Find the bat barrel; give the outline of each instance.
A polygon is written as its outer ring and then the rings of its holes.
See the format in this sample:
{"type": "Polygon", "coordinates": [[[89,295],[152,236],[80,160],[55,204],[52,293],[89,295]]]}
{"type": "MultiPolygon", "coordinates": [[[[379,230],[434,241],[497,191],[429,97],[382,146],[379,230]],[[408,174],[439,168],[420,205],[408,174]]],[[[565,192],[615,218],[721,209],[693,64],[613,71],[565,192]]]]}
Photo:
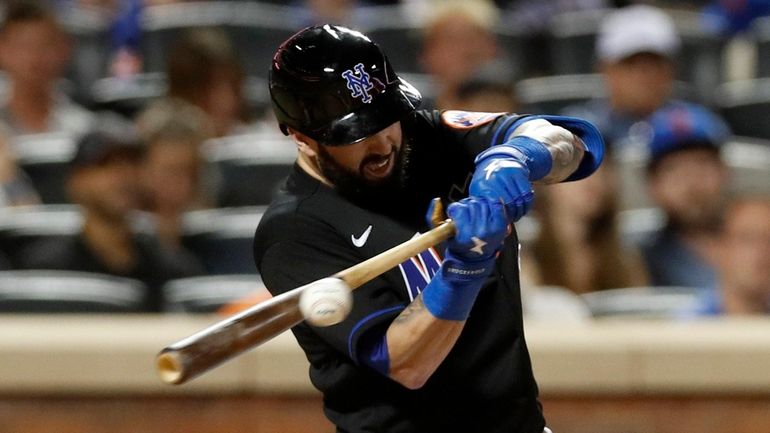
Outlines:
{"type": "MultiPolygon", "coordinates": [[[[156,368],[161,380],[168,384],[181,384],[217,366],[223,362],[267,341],[302,322],[303,316],[299,306],[299,301],[302,294],[312,284],[320,284],[325,280],[320,280],[297,288],[254,306],[167,347],[160,352],[156,360],[156,368]]],[[[454,235],[455,229],[452,220],[446,220],[430,231],[392,248],[378,255],[338,273],[333,276],[345,282],[349,288],[354,289],[358,287],[405,260],[454,235]]]]}
{"type": "Polygon", "coordinates": [[[298,299],[304,286],[259,304],[186,338],[164,348],[156,358],[156,370],[161,380],[168,384],[181,384],[270,339],[301,322],[303,317],[298,305],[298,299]]]}

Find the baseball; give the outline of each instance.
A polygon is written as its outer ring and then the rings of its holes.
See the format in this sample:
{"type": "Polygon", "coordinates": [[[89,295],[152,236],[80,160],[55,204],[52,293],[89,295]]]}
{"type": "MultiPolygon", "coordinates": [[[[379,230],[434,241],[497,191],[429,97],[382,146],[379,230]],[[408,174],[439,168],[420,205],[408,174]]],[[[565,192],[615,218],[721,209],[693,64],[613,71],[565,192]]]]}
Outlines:
{"type": "Polygon", "coordinates": [[[330,326],[338,323],[345,319],[351,310],[353,301],[350,289],[345,282],[340,279],[331,277],[322,279],[312,284],[304,290],[299,301],[299,307],[306,321],[315,326],[330,326]]]}

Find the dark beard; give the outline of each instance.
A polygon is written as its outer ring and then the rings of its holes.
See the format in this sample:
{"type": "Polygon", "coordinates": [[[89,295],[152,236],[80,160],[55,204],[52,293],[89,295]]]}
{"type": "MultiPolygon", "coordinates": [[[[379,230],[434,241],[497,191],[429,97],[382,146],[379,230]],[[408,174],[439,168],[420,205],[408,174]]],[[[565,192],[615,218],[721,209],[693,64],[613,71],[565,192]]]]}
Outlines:
{"type": "MultiPolygon", "coordinates": [[[[411,148],[405,140],[399,151],[394,155],[394,166],[389,176],[379,181],[373,182],[364,177],[361,171],[353,171],[339,165],[323,147],[319,146],[317,154],[317,163],[322,175],[332,183],[339,194],[351,202],[361,207],[372,210],[381,211],[389,209],[399,201],[406,179],[406,168],[408,164],[408,158],[411,148]]],[[[365,158],[359,167],[362,167],[369,162],[370,158],[365,158]]]]}

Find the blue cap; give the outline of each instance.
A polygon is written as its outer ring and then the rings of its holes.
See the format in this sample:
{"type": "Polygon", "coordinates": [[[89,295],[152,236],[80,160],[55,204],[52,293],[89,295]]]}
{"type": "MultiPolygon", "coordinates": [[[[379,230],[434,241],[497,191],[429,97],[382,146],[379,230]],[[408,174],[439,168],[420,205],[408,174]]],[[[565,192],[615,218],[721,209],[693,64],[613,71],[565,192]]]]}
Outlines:
{"type": "Polygon", "coordinates": [[[692,147],[712,147],[717,150],[730,137],[731,133],[727,125],[720,117],[699,105],[678,102],[665,106],[654,113],[650,118],[650,124],[652,131],[652,137],[649,144],[650,162],[654,162],[663,156],[674,151],[692,147]]]}

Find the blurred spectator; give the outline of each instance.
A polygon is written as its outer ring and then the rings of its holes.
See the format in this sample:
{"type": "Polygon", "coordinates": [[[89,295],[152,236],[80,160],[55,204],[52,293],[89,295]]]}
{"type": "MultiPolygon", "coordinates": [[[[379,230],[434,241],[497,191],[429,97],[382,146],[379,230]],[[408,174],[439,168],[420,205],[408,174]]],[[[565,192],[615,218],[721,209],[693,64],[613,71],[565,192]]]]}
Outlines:
{"type": "Polygon", "coordinates": [[[184,100],[202,109],[210,118],[216,137],[246,132],[249,118],[248,109],[243,90],[245,77],[236,55],[226,34],[222,30],[206,28],[189,31],[172,47],[168,61],[168,96],[184,100]]]}
{"type": "Polygon", "coordinates": [[[519,30],[525,41],[522,45],[522,59],[526,59],[526,64],[520,65],[525,77],[534,76],[548,75],[553,73],[552,57],[551,53],[553,40],[550,26],[554,17],[564,13],[581,11],[602,9],[609,6],[607,0],[497,0],[498,5],[503,9],[501,21],[503,26],[519,30]]]}
{"type": "Polygon", "coordinates": [[[17,164],[15,156],[10,148],[9,142],[2,128],[0,126],[0,207],[7,206],[40,204],[40,198],[32,183],[26,175],[17,164]]]}
{"type": "Polygon", "coordinates": [[[719,259],[719,281],[721,302],[712,304],[712,312],[720,311],[727,314],[770,314],[770,195],[746,195],[731,201],[726,212],[719,259]]]}
{"type": "Polygon", "coordinates": [[[491,62],[481,67],[469,78],[458,84],[456,109],[484,112],[503,112],[514,113],[519,111],[519,104],[514,93],[514,80],[505,66],[497,62],[491,62]]]}
{"type": "Polygon", "coordinates": [[[618,176],[614,162],[607,157],[598,171],[589,177],[580,181],[551,185],[538,192],[538,213],[541,229],[531,248],[540,277],[539,285],[566,287],[575,293],[580,294],[593,291],[645,285],[649,282],[640,252],[630,245],[623,245],[618,224],[618,176]]]}
{"type": "Polygon", "coordinates": [[[660,110],[651,117],[652,138],[649,144],[648,185],[651,200],[665,212],[667,219],[666,227],[642,246],[643,252],[653,284],[660,285],[707,288],[716,286],[716,276],[714,266],[720,250],[719,233],[724,205],[730,177],[729,170],[721,158],[720,148],[729,137],[729,130],[722,120],[702,107],[691,104],[679,103],[660,110]]]}
{"type": "Polygon", "coordinates": [[[116,10],[115,17],[110,29],[111,49],[110,70],[111,75],[120,78],[126,78],[141,72],[143,64],[141,54],[141,17],[142,9],[145,4],[142,0],[123,0],[120,4],[120,8],[116,10]]]}
{"type": "Polygon", "coordinates": [[[464,1],[451,0],[443,2],[434,2],[434,13],[425,25],[422,51],[420,60],[423,68],[433,81],[436,91],[435,106],[440,109],[457,108],[457,90],[460,83],[469,78],[483,65],[496,59],[498,55],[498,48],[495,36],[492,32],[498,12],[494,4],[487,0],[474,0],[464,1]]]}
{"type": "Polygon", "coordinates": [[[370,6],[372,2],[356,0],[302,0],[292,2],[292,5],[297,7],[297,12],[295,15],[295,27],[298,29],[313,25],[330,23],[348,26],[353,28],[368,27],[374,22],[376,22],[376,17],[373,10],[361,7],[366,6],[370,6]]]}
{"type": "Polygon", "coordinates": [[[136,279],[145,283],[150,289],[146,299],[146,310],[151,311],[160,311],[162,304],[160,288],[170,279],[193,276],[202,273],[198,263],[184,262],[161,247],[153,236],[133,233],[128,216],[138,205],[140,164],[144,150],[142,145],[127,132],[109,132],[100,130],[88,133],[79,141],[67,186],[73,202],[81,206],[84,218],[84,223],[80,234],[72,238],[45,240],[28,248],[22,255],[23,267],[31,269],[71,270],[109,274],[136,279]]]}
{"type": "Polygon", "coordinates": [[[7,97],[0,106],[0,119],[6,126],[11,136],[36,133],[62,133],[78,136],[86,132],[91,126],[93,118],[89,112],[73,103],[56,87],[70,56],[71,42],[52,12],[38,2],[27,0],[13,0],[7,4],[0,32],[0,65],[7,75],[9,88],[7,97]]]}
{"type": "Polygon", "coordinates": [[[728,36],[732,36],[738,33],[748,30],[754,20],[759,17],[770,15],[770,1],[764,0],[712,0],[709,5],[703,8],[703,23],[706,30],[713,31],[728,36]]]}
{"type": "Polygon", "coordinates": [[[605,82],[608,97],[592,100],[580,106],[568,107],[564,114],[586,119],[594,123],[602,132],[608,146],[619,148],[636,139],[634,126],[670,101],[675,75],[675,59],[681,44],[673,19],[661,10],[648,5],[634,5],[611,12],[602,23],[596,43],[596,51],[600,70],[605,82]]]}
{"type": "Polygon", "coordinates": [[[140,133],[147,146],[143,167],[143,210],[151,212],[154,216],[158,238],[168,249],[179,250],[181,246],[182,217],[185,211],[206,207],[210,201],[205,196],[202,183],[203,163],[201,146],[210,136],[206,115],[196,107],[177,99],[167,99],[156,102],[141,114],[137,120],[140,133]]]}

